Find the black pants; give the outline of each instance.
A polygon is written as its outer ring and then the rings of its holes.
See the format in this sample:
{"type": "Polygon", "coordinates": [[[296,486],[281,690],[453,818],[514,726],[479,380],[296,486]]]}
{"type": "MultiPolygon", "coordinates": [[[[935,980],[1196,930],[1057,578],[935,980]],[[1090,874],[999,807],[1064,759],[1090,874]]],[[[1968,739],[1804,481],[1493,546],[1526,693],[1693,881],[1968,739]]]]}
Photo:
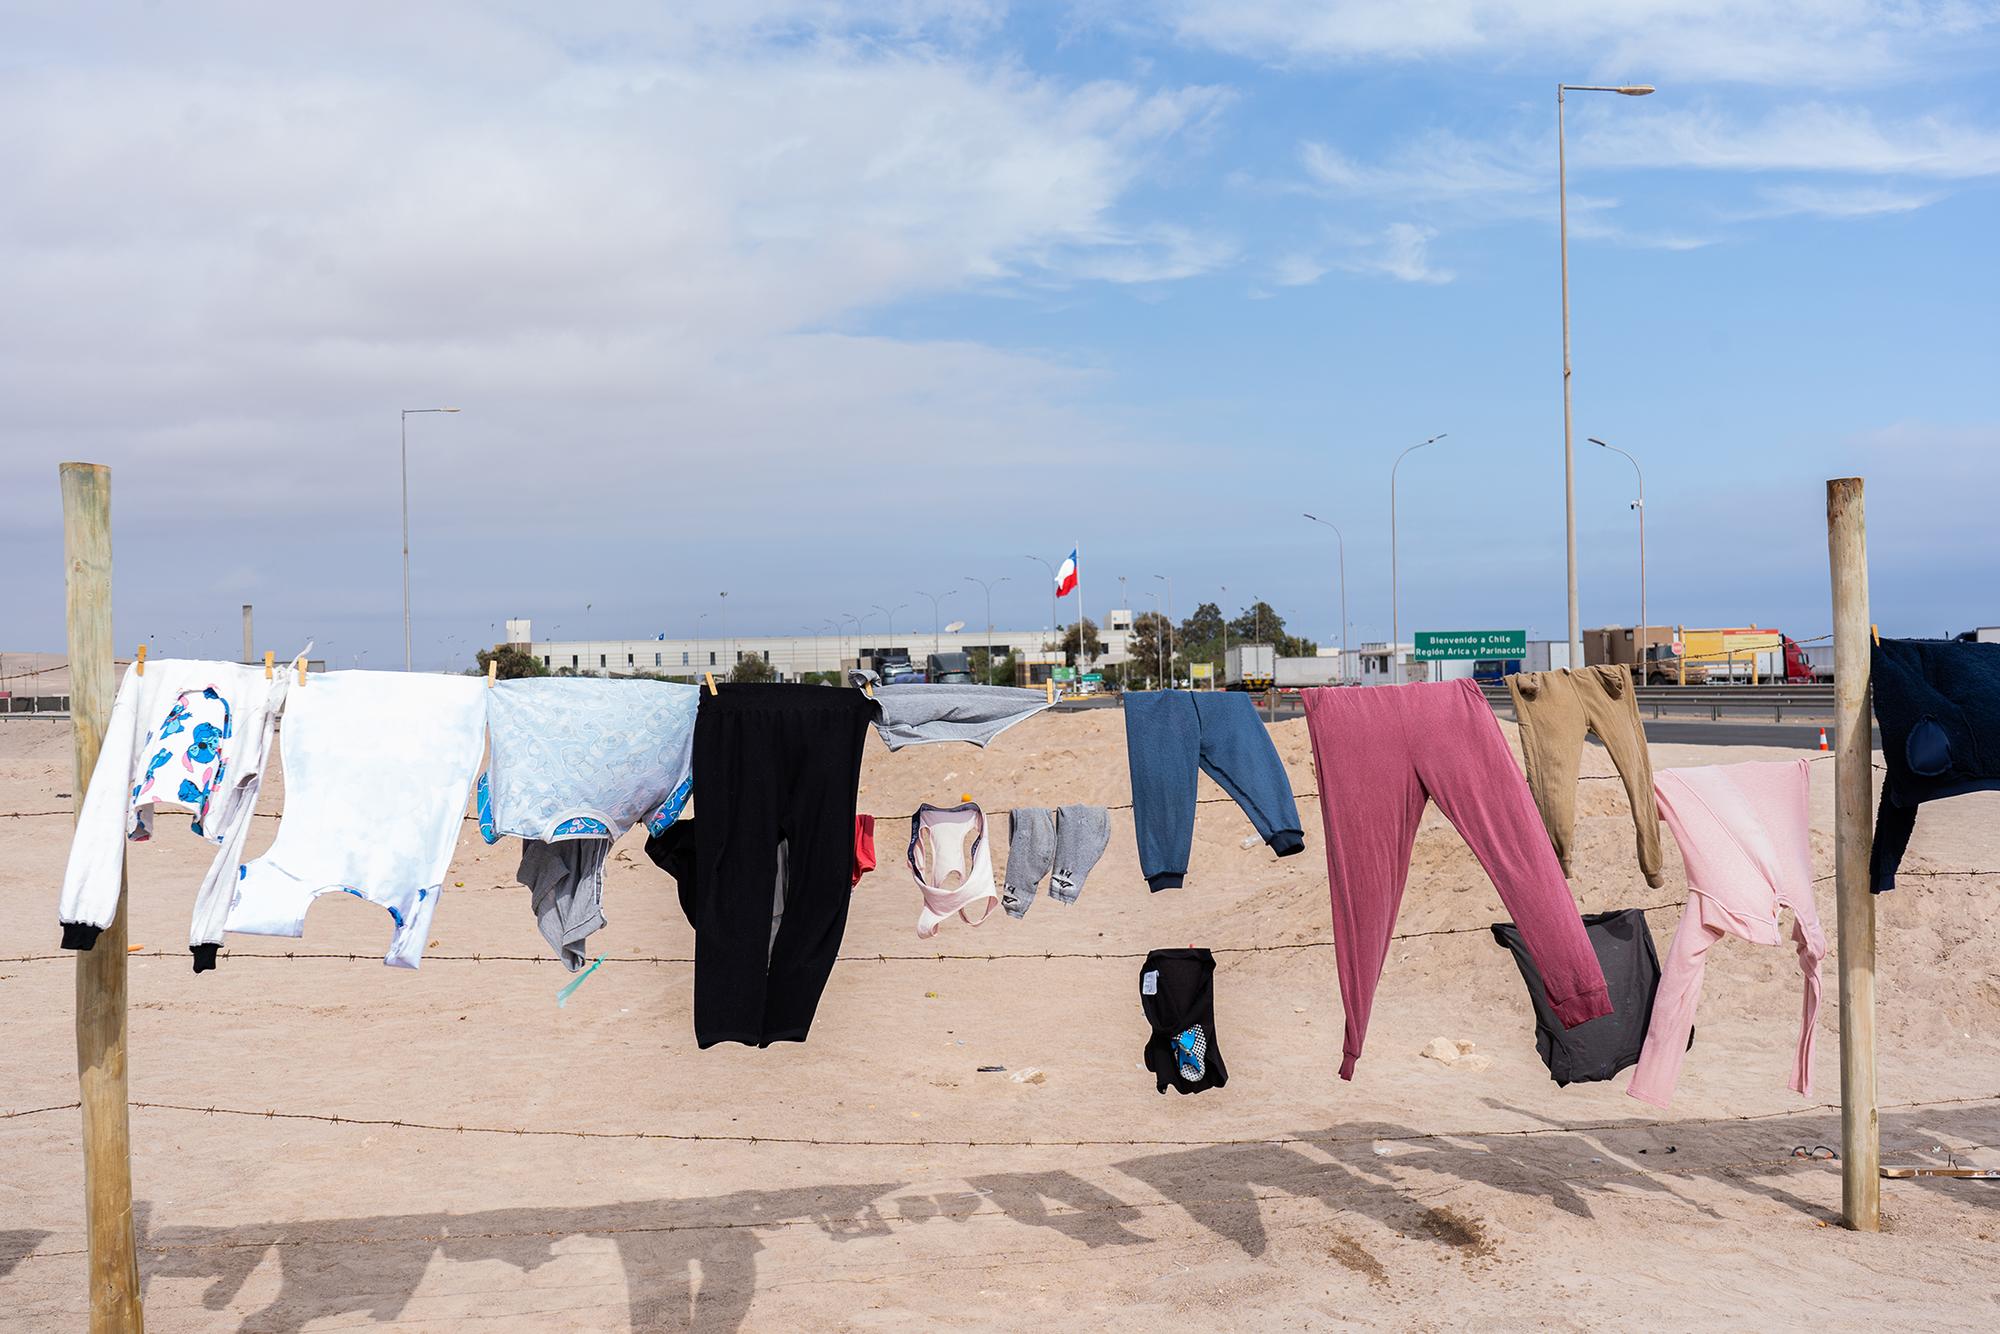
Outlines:
{"type": "Polygon", "coordinates": [[[850,896],[857,792],[863,745],[879,706],[858,690],[800,685],[735,684],[701,697],[693,743],[693,783],[697,813],[694,900],[695,949],[694,1022],[699,1047],[730,1041],[760,1046],[805,1039],[843,937],[850,896]],[[771,927],[781,839],[787,846],[783,919],[774,941],[771,927]]]}

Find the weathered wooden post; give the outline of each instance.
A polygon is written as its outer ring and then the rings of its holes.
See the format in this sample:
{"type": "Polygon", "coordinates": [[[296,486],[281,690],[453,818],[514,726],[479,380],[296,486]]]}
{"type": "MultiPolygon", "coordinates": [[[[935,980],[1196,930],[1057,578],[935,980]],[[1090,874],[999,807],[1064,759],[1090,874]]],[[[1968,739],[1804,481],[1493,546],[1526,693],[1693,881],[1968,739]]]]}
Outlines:
{"type": "MultiPolygon", "coordinates": [[[[117,910],[91,949],[76,955],[75,1024],[84,1152],[90,1319],[92,1334],[136,1334],[143,1329],[132,1206],[127,1073],[127,933],[125,888],[122,879],[117,910]]],[[[115,698],[111,594],[110,471],[105,466],[67,461],[59,469],[63,508],[67,630],[77,811],[81,810],[115,698]]]]}
{"type": "Polygon", "coordinates": [[[1870,710],[1871,637],[1863,478],[1840,478],[1827,482],[1827,510],[1832,592],[1835,692],[1835,831],[1841,1055],[1843,1219],[1851,1229],[1879,1231],[1880,1147],[1875,1028],[1875,906],[1868,879],[1872,840],[1872,726],[1870,710]]]}

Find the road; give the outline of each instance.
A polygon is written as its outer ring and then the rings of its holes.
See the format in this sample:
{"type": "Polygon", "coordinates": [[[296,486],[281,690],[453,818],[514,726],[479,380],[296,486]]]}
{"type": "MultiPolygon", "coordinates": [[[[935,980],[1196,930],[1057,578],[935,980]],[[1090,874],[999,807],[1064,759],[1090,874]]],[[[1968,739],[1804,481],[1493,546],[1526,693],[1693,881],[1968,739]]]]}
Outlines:
{"type": "MultiPolygon", "coordinates": [[[[1825,726],[1831,743],[1832,721],[1768,722],[1665,718],[1642,720],[1649,742],[1721,746],[1733,745],[1817,749],[1820,727],[1825,726]]],[[[1118,706],[1117,696],[1107,695],[1065,702],[1056,707],[1061,711],[1118,706]]],[[[1281,703],[1276,712],[1277,722],[1302,716],[1302,709],[1295,703],[1281,703]]],[[[1879,748],[1879,736],[1874,743],[1879,748]]]]}

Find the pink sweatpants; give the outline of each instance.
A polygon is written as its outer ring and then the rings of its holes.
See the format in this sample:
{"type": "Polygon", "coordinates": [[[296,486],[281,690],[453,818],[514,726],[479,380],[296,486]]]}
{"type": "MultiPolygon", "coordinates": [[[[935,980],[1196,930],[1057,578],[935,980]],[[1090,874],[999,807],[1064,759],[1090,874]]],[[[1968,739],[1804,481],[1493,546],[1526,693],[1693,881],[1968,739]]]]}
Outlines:
{"type": "Polygon", "coordinates": [[[1506,746],[1491,708],[1472,680],[1398,686],[1321,688],[1302,691],[1313,751],[1325,832],[1337,969],[1346,1017],[1341,1078],[1351,1079],[1367,1030],[1373,999],[1406,883],[1418,825],[1428,800],[1434,800],[1475,853],[1516,924],[1545,982],[1548,997],[1565,1028],[1611,1012],[1603,974],[1527,785],[1506,746]]]}

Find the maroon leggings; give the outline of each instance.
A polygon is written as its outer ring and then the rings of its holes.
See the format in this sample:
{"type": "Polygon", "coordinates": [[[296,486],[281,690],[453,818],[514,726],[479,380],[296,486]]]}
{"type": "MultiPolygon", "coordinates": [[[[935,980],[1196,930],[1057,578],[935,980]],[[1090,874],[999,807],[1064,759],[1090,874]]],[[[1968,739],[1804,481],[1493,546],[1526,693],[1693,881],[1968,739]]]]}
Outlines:
{"type": "Polygon", "coordinates": [[[1506,746],[1490,707],[1474,681],[1459,681],[1398,686],[1321,688],[1302,691],[1324,819],[1337,969],[1346,1017],[1341,1078],[1352,1079],[1406,882],[1419,821],[1429,800],[1434,800],[1475,853],[1518,927],[1558,1019],[1569,1028],[1611,1011],[1605,980],[1528,787],[1506,746]]]}

